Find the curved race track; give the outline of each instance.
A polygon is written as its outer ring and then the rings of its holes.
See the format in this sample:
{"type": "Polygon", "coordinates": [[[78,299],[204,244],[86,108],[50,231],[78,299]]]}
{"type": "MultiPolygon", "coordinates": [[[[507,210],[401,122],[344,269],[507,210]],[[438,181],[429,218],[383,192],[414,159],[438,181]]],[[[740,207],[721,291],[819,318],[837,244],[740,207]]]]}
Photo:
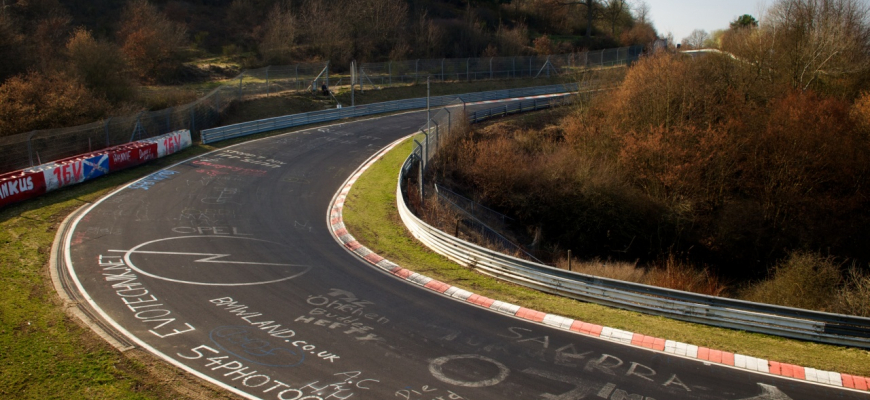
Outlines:
{"type": "Polygon", "coordinates": [[[76,214],[68,227],[61,256],[72,280],[68,284],[111,325],[131,341],[196,375],[249,398],[298,400],[355,399],[451,400],[558,399],[668,400],[673,399],[866,399],[859,393],[728,368],[573,334],[462,303],[396,279],[345,251],[329,233],[326,218],[330,200],[351,172],[382,147],[413,132],[425,119],[425,112],[413,112],[291,133],[237,145],[188,160],[123,188],[76,214]]]}

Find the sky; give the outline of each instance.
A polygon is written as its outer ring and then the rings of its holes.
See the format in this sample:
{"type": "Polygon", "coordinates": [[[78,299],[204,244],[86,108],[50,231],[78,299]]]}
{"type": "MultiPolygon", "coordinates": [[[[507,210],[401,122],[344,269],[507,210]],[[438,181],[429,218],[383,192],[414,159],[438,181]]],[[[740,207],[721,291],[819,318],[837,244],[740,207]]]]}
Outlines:
{"type": "Polygon", "coordinates": [[[769,5],[773,1],[755,0],[644,0],[650,7],[651,20],[660,37],[664,37],[670,31],[678,44],[695,29],[702,29],[709,32],[719,29],[727,29],[731,21],[744,14],[749,14],[759,20],[759,11],[765,4],[769,5]]]}

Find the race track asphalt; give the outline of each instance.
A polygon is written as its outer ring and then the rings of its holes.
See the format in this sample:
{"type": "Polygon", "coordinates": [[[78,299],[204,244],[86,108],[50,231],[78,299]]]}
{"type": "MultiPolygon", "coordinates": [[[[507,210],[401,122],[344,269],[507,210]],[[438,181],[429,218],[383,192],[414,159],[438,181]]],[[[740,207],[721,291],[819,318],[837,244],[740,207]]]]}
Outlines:
{"type": "Polygon", "coordinates": [[[859,393],[709,364],[566,332],[462,303],[397,279],[350,254],[331,236],[326,222],[329,203],[351,172],[378,150],[416,130],[425,120],[425,110],[316,128],[243,143],[182,162],[125,187],[80,211],[70,222],[62,251],[62,266],[72,278],[68,285],[93,307],[96,315],[132,344],[147,349],[191,373],[245,397],[283,400],[370,399],[440,400],[455,399],[647,400],[694,399],[867,399],[859,393]]]}

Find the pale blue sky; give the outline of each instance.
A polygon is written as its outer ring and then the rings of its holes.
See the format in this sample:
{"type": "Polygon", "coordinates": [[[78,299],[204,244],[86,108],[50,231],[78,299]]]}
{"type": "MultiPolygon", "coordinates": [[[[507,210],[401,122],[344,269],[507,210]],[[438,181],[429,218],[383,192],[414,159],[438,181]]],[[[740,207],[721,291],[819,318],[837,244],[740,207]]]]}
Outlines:
{"type": "Polygon", "coordinates": [[[670,31],[678,44],[695,29],[702,29],[708,32],[718,29],[727,29],[730,22],[740,15],[749,14],[758,19],[761,7],[772,4],[773,0],[722,0],[712,1],[690,0],[645,0],[650,7],[650,13],[653,24],[662,38],[670,31]]]}

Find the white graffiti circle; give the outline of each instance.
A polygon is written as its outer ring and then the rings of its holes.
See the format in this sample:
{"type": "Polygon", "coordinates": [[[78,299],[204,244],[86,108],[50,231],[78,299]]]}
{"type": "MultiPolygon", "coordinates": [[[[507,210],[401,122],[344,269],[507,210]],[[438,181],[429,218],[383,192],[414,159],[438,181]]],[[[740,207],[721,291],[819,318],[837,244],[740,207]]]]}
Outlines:
{"type": "Polygon", "coordinates": [[[454,385],[466,387],[487,387],[497,385],[509,376],[510,371],[506,366],[499,362],[490,358],[475,354],[467,354],[465,355],[455,355],[440,357],[430,362],[429,367],[430,373],[436,378],[443,382],[454,385]],[[451,361],[462,359],[474,359],[488,362],[494,365],[498,368],[498,373],[493,378],[477,381],[464,381],[447,377],[442,370],[443,365],[451,361]]]}
{"type": "Polygon", "coordinates": [[[109,252],[124,253],[123,258],[127,266],[140,274],[165,281],[195,285],[210,286],[245,286],[269,284],[289,280],[301,276],[310,270],[312,266],[286,263],[271,263],[252,261],[235,261],[226,259],[230,254],[203,253],[191,252],[149,251],[140,249],[152,244],[171,240],[186,239],[216,238],[234,240],[246,240],[267,243],[282,246],[278,243],[247,237],[216,235],[199,235],[197,236],[183,236],[158,239],[142,243],[128,250],[109,250],[109,252]],[[194,281],[171,278],[150,273],[135,265],[130,256],[137,253],[144,254],[154,254],[170,256],[191,256],[200,257],[193,262],[200,263],[248,265],[259,266],[271,266],[292,267],[296,269],[293,274],[275,279],[249,282],[235,282],[227,283],[194,281]]]}

